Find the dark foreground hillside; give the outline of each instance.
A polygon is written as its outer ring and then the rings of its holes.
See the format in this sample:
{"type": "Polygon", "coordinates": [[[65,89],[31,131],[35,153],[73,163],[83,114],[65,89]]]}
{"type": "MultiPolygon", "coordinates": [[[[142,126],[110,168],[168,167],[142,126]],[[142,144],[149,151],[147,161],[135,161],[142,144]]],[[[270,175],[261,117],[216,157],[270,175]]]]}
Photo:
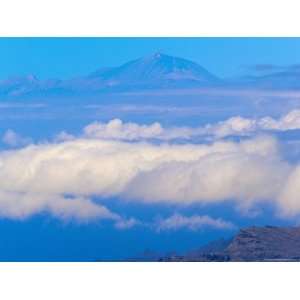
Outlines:
{"type": "Polygon", "coordinates": [[[163,261],[300,261],[300,228],[265,226],[267,227],[251,227],[239,230],[239,233],[230,240],[222,240],[213,242],[195,251],[190,252],[184,255],[175,255],[163,257],[158,260],[163,261]]]}

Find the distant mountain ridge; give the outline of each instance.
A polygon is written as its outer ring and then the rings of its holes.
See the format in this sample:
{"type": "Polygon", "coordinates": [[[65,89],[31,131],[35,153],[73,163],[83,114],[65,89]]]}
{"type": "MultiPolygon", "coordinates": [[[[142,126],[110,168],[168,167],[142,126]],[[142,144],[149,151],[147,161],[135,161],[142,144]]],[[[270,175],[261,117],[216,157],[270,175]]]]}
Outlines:
{"type": "Polygon", "coordinates": [[[175,88],[185,88],[209,86],[219,84],[223,81],[216,76],[212,74],[198,64],[188,60],[181,58],[169,56],[161,53],[155,53],[155,54],[134,60],[126,63],[118,67],[110,68],[102,68],[86,76],[65,80],[39,80],[33,75],[11,78],[0,81],[0,96],[47,95],[53,95],[57,94],[66,95],[72,95],[106,92],[114,92],[119,91],[152,89],[175,88]]]}
{"type": "Polygon", "coordinates": [[[110,93],[129,92],[136,91],[190,89],[212,88],[216,89],[221,88],[243,88],[276,89],[300,89],[300,74],[299,70],[293,70],[286,72],[277,72],[266,75],[254,76],[247,76],[231,79],[222,79],[207,70],[197,63],[186,59],[167,55],[162,53],[154,53],[154,54],[130,61],[117,67],[111,67],[101,68],[85,76],[64,80],[56,79],[40,80],[33,75],[21,76],[7,79],[0,81],[0,99],[24,97],[51,97],[80,96],[98,95],[102,93],[110,93]]]}
{"type": "Polygon", "coordinates": [[[231,239],[225,240],[214,241],[196,251],[192,251],[183,255],[177,255],[162,257],[158,260],[163,261],[300,261],[300,227],[282,227],[266,226],[264,227],[251,227],[240,230],[238,234],[231,239]]]}

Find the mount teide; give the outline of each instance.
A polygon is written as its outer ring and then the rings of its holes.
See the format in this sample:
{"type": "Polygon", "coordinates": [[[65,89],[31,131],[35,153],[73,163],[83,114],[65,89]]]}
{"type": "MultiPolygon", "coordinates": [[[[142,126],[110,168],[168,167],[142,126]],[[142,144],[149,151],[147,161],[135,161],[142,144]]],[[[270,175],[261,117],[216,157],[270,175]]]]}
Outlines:
{"type": "Polygon", "coordinates": [[[88,78],[101,80],[108,85],[142,86],[150,88],[153,87],[163,87],[183,85],[210,85],[219,83],[221,80],[196,63],[182,58],[174,57],[159,53],[152,54],[153,55],[134,60],[124,64],[117,68],[101,69],[91,74],[88,78]]]}
{"type": "Polygon", "coordinates": [[[44,96],[72,96],[128,91],[159,89],[170,89],[182,88],[184,89],[214,86],[221,84],[223,81],[196,63],[185,59],[166,55],[161,53],[155,53],[155,54],[134,60],[126,63],[118,67],[108,68],[101,68],[94,72],[86,76],[64,80],[40,80],[32,75],[28,76],[12,78],[0,81],[0,96],[3,98],[7,97],[44,96]]]}
{"type": "Polygon", "coordinates": [[[64,80],[56,79],[41,80],[33,75],[13,77],[0,81],[0,100],[15,99],[45,99],[73,97],[80,99],[86,99],[91,96],[96,98],[105,95],[122,93],[143,92],[147,93],[155,91],[162,94],[172,90],[176,95],[180,89],[182,94],[187,98],[192,90],[194,94],[202,90],[210,90],[210,93],[223,94],[224,90],[228,90],[271,89],[276,90],[281,89],[300,88],[299,82],[300,72],[296,71],[290,72],[277,72],[264,76],[247,76],[230,79],[222,79],[214,75],[197,63],[189,60],[160,53],[154,53],[154,54],[133,60],[116,67],[109,67],[101,68],[87,75],[64,80]]]}

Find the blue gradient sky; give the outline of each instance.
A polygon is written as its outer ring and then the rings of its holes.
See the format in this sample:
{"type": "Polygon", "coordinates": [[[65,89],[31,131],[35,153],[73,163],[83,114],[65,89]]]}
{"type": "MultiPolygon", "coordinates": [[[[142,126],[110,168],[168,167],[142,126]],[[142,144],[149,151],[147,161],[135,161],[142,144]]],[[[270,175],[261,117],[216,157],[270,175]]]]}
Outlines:
{"type": "MultiPolygon", "coordinates": [[[[163,253],[174,250],[179,252],[195,249],[213,239],[232,236],[239,226],[275,224],[280,225],[293,225],[296,220],[279,218],[272,205],[262,204],[254,209],[252,214],[246,215],[236,208],[234,202],[215,205],[196,205],[184,206],[160,204],[140,204],[120,199],[100,199],[94,199],[103,203],[110,209],[118,214],[144,221],[146,225],[161,216],[167,218],[174,213],[205,215],[230,221],[237,226],[232,229],[224,230],[205,228],[194,231],[185,229],[166,232],[158,232],[144,225],[122,230],[114,228],[111,223],[99,221],[83,223],[57,219],[46,213],[35,214],[27,219],[13,219],[0,217],[0,261],[88,261],[116,259],[128,259],[148,249],[163,253]]],[[[300,63],[300,39],[259,38],[26,38],[0,38],[0,80],[12,76],[33,74],[42,79],[51,78],[69,78],[84,75],[106,66],[116,66],[157,51],[195,61],[213,73],[221,77],[229,77],[249,72],[248,66],[259,64],[287,65],[300,63]]],[[[7,102],[0,110],[2,114],[0,120],[0,138],[5,135],[6,130],[10,129],[25,137],[30,137],[37,143],[52,141],[59,132],[64,131],[79,136],[85,126],[95,121],[107,122],[114,118],[119,118],[126,122],[135,122],[143,124],[159,122],[164,126],[198,126],[225,120],[233,116],[256,117],[257,111],[264,117],[269,115],[273,108],[279,110],[297,108],[299,103],[291,100],[290,104],[284,99],[286,106],[282,105],[281,99],[268,99],[263,95],[258,96],[263,100],[261,105],[250,97],[231,96],[190,96],[189,102],[185,95],[174,97],[156,96],[155,106],[151,96],[132,99],[133,96],[121,98],[104,94],[95,100],[81,99],[77,102],[46,101],[44,106],[34,108],[24,99],[19,103],[7,102]],[[184,109],[153,112],[146,107],[188,107],[188,102],[193,109],[184,114],[184,109]],[[140,105],[139,113],[122,110],[122,106],[126,103],[140,105]],[[255,102],[250,110],[246,104],[255,102]],[[86,107],[95,103],[100,105],[91,108],[86,107]],[[101,105],[106,104],[106,111],[101,105]],[[119,107],[118,111],[112,104],[119,107]]],[[[7,149],[2,140],[0,140],[0,150],[7,149]]],[[[37,103],[43,104],[43,100],[37,99],[37,103]]],[[[298,131],[292,137],[298,139],[298,131]]]]}
{"type": "Polygon", "coordinates": [[[83,43],[83,38],[1,38],[0,43],[0,78],[5,78],[9,76],[33,74],[43,79],[48,78],[67,78],[86,74],[98,68],[108,66],[116,66],[133,59],[159,51],[171,55],[183,57],[197,62],[212,72],[222,77],[232,76],[245,72],[244,67],[248,65],[269,63],[270,64],[285,65],[299,63],[300,39],[294,38],[184,38],[129,38],[85,38],[83,43]]]}

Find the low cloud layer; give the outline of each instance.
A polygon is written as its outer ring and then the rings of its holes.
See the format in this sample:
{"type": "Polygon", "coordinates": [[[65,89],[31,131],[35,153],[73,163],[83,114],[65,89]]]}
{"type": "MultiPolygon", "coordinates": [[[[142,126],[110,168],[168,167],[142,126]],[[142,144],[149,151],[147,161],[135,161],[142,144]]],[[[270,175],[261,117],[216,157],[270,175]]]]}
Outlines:
{"type": "Polygon", "coordinates": [[[66,219],[73,218],[78,220],[87,221],[95,218],[104,219],[108,219],[116,221],[120,221],[120,217],[116,214],[112,213],[108,209],[101,205],[93,203],[88,197],[76,196],[68,197],[61,194],[45,193],[38,193],[30,191],[31,190],[21,192],[11,189],[0,192],[0,217],[7,217],[15,219],[23,219],[37,213],[47,212],[61,219],[66,219]]]}
{"type": "Polygon", "coordinates": [[[231,201],[239,208],[247,209],[262,201],[268,201],[274,204],[282,215],[291,216],[300,214],[300,202],[297,197],[300,186],[300,167],[292,165],[282,159],[277,141],[267,135],[239,142],[220,141],[210,144],[186,144],[182,145],[154,144],[143,142],[130,142],[81,138],[68,141],[34,145],[19,149],[0,152],[0,216],[22,218],[45,211],[62,218],[92,219],[100,218],[113,220],[119,228],[130,228],[139,222],[125,219],[92,200],[96,195],[99,199],[104,198],[117,197],[122,201],[136,201],[142,203],[159,203],[185,205],[195,203],[210,204],[231,201]]]}
{"type": "Polygon", "coordinates": [[[84,128],[84,135],[87,137],[97,138],[104,139],[119,139],[128,140],[145,139],[159,137],[163,134],[163,130],[162,126],[158,123],[154,123],[150,125],[141,125],[134,123],[124,123],[118,119],[114,119],[106,124],[98,122],[93,123],[84,128]]]}
{"type": "Polygon", "coordinates": [[[293,110],[288,113],[277,119],[270,117],[265,117],[257,119],[253,119],[238,117],[234,117],[227,120],[219,123],[215,125],[210,125],[206,127],[211,129],[213,134],[218,137],[223,137],[231,135],[241,135],[256,134],[259,132],[284,131],[300,129],[300,110],[293,110]]]}
{"type": "MultiPolygon", "coordinates": [[[[267,132],[300,129],[300,111],[295,110],[277,119],[267,117],[259,119],[248,119],[237,117],[218,123],[197,128],[185,127],[164,128],[158,123],[142,125],[114,120],[107,123],[93,123],[84,128],[83,133],[77,137],[65,132],[57,136],[54,141],[24,146],[26,140],[12,131],[7,131],[2,140],[12,146],[21,148],[0,152],[0,217],[25,218],[38,213],[47,212],[61,219],[73,218],[80,220],[103,219],[113,221],[117,229],[127,229],[141,224],[141,220],[126,218],[109,210],[101,204],[102,199],[117,198],[121,201],[133,201],[141,203],[160,203],[185,206],[196,203],[204,205],[230,202],[238,209],[247,211],[259,203],[271,202],[277,209],[278,214],[285,217],[292,217],[300,214],[300,202],[298,198],[300,191],[300,165],[287,161],[279,143],[275,138],[264,134],[267,132]],[[211,143],[196,144],[189,141],[194,136],[212,134],[216,139],[211,143]],[[239,142],[223,141],[223,136],[234,135],[258,135],[239,142]],[[188,139],[183,143],[173,142],[178,138],[188,139]]],[[[161,222],[161,227],[200,227],[203,222],[210,223],[207,218],[175,216],[161,222]]]]}
{"type": "Polygon", "coordinates": [[[235,227],[232,223],[219,218],[217,219],[211,218],[210,216],[204,215],[203,216],[199,215],[186,216],[179,214],[175,214],[165,219],[160,219],[156,224],[156,229],[159,231],[165,231],[185,229],[196,231],[197,230],[207,228],[212,228],[222,230],[231,230],[235,228],[235,227]]]}
{"type": "MultiPolygon", "coordinates": [[[[265,117],[257,119],[244,118],[239,116],[236,116],[223,121],[212,124],[208,124],[201,127],[171,127],[167,128],[156,122],[148,125],[129,122],[130,123],[125,123],[118,119],[111,120],[107,123],[96,122],[92,123],[85,127],[82,136],[86,138],[97,139],[120,140],[128,141],[145,140],[157,139],[158,140],[168,141],[178,139],[192,139],[196,137],[210,136],[216,139],[231,136],[239,136],[256,134],[260,132],[281,131],[300,129],[300,110],[294,110],[277,119],[270,117],[265,117]]],[[[63,132],[59,136],[60,140],[63,140],[64,136],[70,140],[71,136],[63,132]]]]}
{"type": "MultiPolygon", "coordinates": [[[[179,126],[181,127],[163,127],[160,123],[156,122],[151,124],[140,124],[132,122],[124,122],[119,119],[114,119],[106,123],[98,122],[94,122],[84,127],[82,134],[75,136],[65,131],[60,132],[54,139],[55,142],[62,142],[74,140],[81,138],[83,139],[114,140],[127,141],[131,142],[135,141],[161,141],[166,142],[179,140],[192,141],[196,138],[209,138],[209,140],[215,140],[222,139],[229,136],[254,136],[260,134],[266,134],[276,131],[284,131],[300,129],[300,110],[293,110],[277,119],[268,116],[261,118],[254,119],[238,116],[232,117],[224,121],[197,127],[179,126]]],[[[9,128],[4,134],[1,141],[8,146],[13,147],[20,147],[32,143],[32,139],[28,137],[24,137],[9,128]]]]}

